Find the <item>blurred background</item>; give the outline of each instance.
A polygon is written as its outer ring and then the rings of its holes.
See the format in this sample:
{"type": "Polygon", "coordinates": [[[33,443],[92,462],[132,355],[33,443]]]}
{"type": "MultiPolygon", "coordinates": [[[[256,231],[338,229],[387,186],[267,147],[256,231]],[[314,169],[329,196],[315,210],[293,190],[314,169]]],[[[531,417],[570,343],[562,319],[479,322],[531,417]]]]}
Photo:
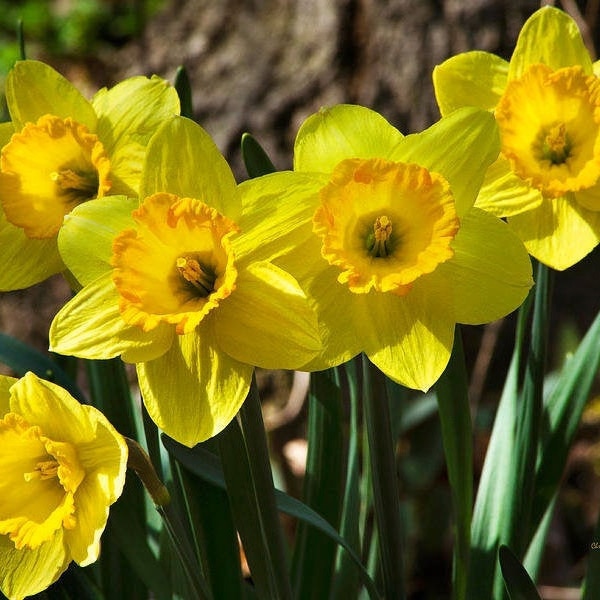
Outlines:
{"type": "MultiPolygon", "coordinates": [[[[342,102],[362,104],[378,111],[405,134],[421,130],[439,118],[431,82],[432,67],[454,54],[473,49],[489,51],[509,59],[523,21],[540,6],[539,2],[520,0],[4,0],[0,2],[0,85],[18,54],[18,22],[22,22],[27,57],[44,60],[65,75],[88,96],[129,76],[158,74],[172,81],[177,68],[184,65],[192,83],[194,118],[212,135],[240,181],[246,177],[238,150],[242,133],[251,132],[265,148],[278,169],[291,169],[294,136],[301,122],[320,107],[342,102]]],[[[409,542],[410,600],[447,598],[451,567],[451,514],[440,433],[434,405],[422,394],[414,394],[400,410],[403,433],[398,445],[399,467],[409,542]]],[[[600,397],[591,398],[566,472],[549,539],[541,579],[544,600],[578,599],[578,589],[591,543],[600,505],[600,397]]],[[[514,319],[510,317],[490,326],[465,328],[465,345],[469,364],[476,440],[476,472],[481,468],[500,390],[511,353],[514,319]]],[[[289,403],[292,373],[259,373],[279,484],[293,493],[302,484],[305,416],[301,377],[289,403]]],[[[555,279],[553,346],[550,350],[550,368],[557,368],[576,345],[600,308],[599,250],[555,279]]],[[[27,290],[0,294],[0,329],[45,351],[49,321],[70,293],[65,283],[58,277],[27,290]]],[[[576,19],[594,58],[600,45],[599,0],[556,3],[576,19]]]]}

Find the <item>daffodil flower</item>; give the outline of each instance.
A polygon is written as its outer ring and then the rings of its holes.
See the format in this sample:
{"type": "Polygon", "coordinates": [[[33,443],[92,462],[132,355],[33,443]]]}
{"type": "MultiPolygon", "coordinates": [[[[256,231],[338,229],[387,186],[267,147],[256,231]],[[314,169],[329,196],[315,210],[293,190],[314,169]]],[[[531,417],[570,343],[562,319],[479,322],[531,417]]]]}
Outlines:
{"type": "Polygon", "coordinates": [[[297,133],[293,172],[273,174],[241,183],[245,211],[240,225],[252,229],[261,223],[266,234],[257,246],[298,279],[318,314],[324,350],[303,369],[318,370],[337,365],[362,352],[393,380],[415,389],[426,390],[437,380],[449,360],[456,323],[477,324],[500,318],[520,305],[532,284],[530,260],[521,241],[500,219],[472,206],[486,169],[498,154],[499,144],[496,124],[489,113],[471,108],[458,111],[421,133],[405,137],[377,113],[359,106],[339,105],[310,116],[297,133]]]}
{"type": "Polygon", "coordinates": [[[500,129],[501,155],[488,171],[476,205],[501,217],[507,217],[510,225],[524,242],[530,254],[545,264],[559,270],[570,267],[590,252],[600,241],[600,83],[595,75],[599,63],[593,64],[576,24],[565,12],[547,6],[534,13],[523,26],[510,62],[490,53],[474,51],[456,55],[435,68],[433,76],[435,91],[441,113],[445,116],[460,106],[476,106],[494,112],[500,129]]]}
{"type": "Polygon", "coordinates": [[[258,235],[250,229],[240,228],[241,198],[230,168],[204,129],[181,116],[164,124],[150,142],[140,190],[143,200],[139,207],[107,198],[82,205],[69,214],[59,236],[59,245],[69,269],[85,287],[58,313],[49,331],[53,351],[89,358],[122,357],[124,361],[136,363],[142,396],[151,417],[168,435],[190,446],[218,433],[232,420],[247,395],[254,367],[294,369],[309,361],[321,348],[316,318],[297,282],[288,274],[263,258],[255,261],[253,237],[258,235]]]}
{"type": "Polygon", "coordinates": [[[109,89],[102,89],[89,101],[69,82],[50,67],[40,62],[28,60],[16,63],[6,80],[6,96],[12,122],[0,126],[0,246],[2,250],[3,268],[0,274],[0,290],[20,289],[35,284],[65,269],[57,245],[57,235],[66,214],[81,203],[109,195],[137,196],[141,169],[147,143],[157,126],[165,119],[179,112],[179,101],[175,90],[161,78],[132,77],[109,89]]]}
{"type": "Polygon", "coordinates": [[[80,404],[63,389],[28,372],[21,380],[0,375],[0,588],[5,595],[14,600],[40,592],[58,579],[72,560],[84,567],[97,560],[100,549],[100,537],[106,525],[110,505],[118,499],[124,486],[127,457],[127,444],[98,409],[80,404]]]}

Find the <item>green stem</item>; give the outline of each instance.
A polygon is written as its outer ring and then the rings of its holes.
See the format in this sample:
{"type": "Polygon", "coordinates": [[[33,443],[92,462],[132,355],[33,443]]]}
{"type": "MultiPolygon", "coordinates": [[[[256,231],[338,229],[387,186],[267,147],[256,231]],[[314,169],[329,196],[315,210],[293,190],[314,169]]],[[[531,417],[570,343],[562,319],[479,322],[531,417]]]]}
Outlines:
{"type": "Polygon", "coordinates": [[[288,566],[282,530],[277,510],[269,454],[256,381],[254,377],[248,395],[238,415],[219,436],[219,446],[225,479],[236,526],[239,532],[259,598],[284,600],[292,598],[288,566]]]}
{"type": "Polygon", "coordinates": [[[454,345],[449,362],[436,387],[438,406],[446,461],[455,517],[455,537],[453,575],[453,598],[460,600],[465,597],[469,564],[470,534],[473,494],[472,432],[468,394],[468,384],[460,328],[456,327],[454,345]]]}
{"type": "Polygon", "coordinates": [[[403,561],[404,553],[403,545],[398,480],[395,455],[395,445],[392,436],[389,407],[384,375],[363,356],[363,402],[365,422],[369,447],[370,466],[372,474],[375,517],[377,526],[383,579],[384,597],[400,600],[405,598],[403,561]]]}

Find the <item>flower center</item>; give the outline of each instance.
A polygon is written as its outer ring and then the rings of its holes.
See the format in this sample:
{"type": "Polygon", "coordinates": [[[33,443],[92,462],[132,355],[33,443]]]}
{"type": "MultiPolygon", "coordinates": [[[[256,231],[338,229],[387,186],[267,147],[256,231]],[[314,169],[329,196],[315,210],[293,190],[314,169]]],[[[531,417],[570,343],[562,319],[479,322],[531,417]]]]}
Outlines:
{"type": "Polygon", "coordinates": [[[176,266],[183,279],[191,284],[198,292],[201,297],[208,297],[214,290],[214,286],[216,279],[215,273],[210,269],[202,266],[197,259],[188,256],[178,257],[176,261],[176,266]]]}
{"type": "Polygon", "coordinates": [[[123,232],[114,240],[112,263],[114,267],[113,279],[120,296],[120,309],[123,319],[128,323],[136,325],[149,332],[161,323],[174,324],[177,334],[189,333],[234,290],[237,274],[230,238],[240,230],[236,224],[199,200],[179,197],[166,193],[158,193],[147,198],[133,215],[138,227],[123,232]]]}
{"type": "Polygon", "coordinates": [[[424,274],[434,271],[438,265],[454,256],[450,245],[459,227],[453,199],[447,182],[443,177],[415,164],[396,163],[379,159],[348,159],[338,164],[332,174],[331,180],[320,192],[321,204],[313,218],[314,230],[322,239],[322,255],[328,262],[341,270],[337,280],[356,293],[367,293],[372,290],[403,295],[409,292],[414,281],[424,274]]]}
{"type": "Polygon", "coordinates": [[[370,255],[376,258],[385,258],[392,252],[392,242],[391,238],[392,234],[392,224],[390,220],[387,216],[383,215],[376,218],[373,227],[373,234],[367,238],[367,249],[370,255]]]}
{"type": "Polygon", "coordinates": [[[39,427],[29,425],[21,416],[9,412],[0,422],[0,460],[3,475],[0,485],[2,504],[0,511],[0,534],[8,535],[17,548],[36,548],[49,539],[61,528],[72,529],[76,524],[74,495],[85,475],[77,457],[75,449],[71,444],[52,440],[45,436],[39,427]]]}
{"type": "Polygon", "coordinates": [[[496,109],[496,116],[502,139],[502,153],[509,161],[514,172],[549,199],[590,188],[600,180],[600,84],[595,77],[587,76],[580,67],[570,67],[552,71],[546,64],[531,65],[521,78],[513,80],[509,83],[496,109]]]}
{"type": "Polygon", "coordinates": [[[111,184],[109,178],[110,162],[99,139],[85,127],[69,118],[63,119],[50,115],[44,115],[35,123],[28,123],[20,132],[13,135],[10,141],[2,150],[0,161],[0,202],[9,222],[22,229],[29,238],[54,238],[62,224],[64,216],[80,203],[95,198],[99,198],[109,191],[111,184]]]}

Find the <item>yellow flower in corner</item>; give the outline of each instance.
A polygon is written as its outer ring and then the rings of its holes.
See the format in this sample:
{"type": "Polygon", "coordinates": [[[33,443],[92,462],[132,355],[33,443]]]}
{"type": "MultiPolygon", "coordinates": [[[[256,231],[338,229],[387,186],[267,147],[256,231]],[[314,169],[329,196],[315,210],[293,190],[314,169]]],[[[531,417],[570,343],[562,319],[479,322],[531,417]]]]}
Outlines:
{"type": "Polygon", "coordinates": [[[550,267],[560,270],[570,267],[590,252],[600,242],[600,82],[597,78],[598,63],[593,65],[574,20],[559,9],[544,7],[532,15],[522,28],[510,63],[490,53],[474,51],[458,55],[434,68],[433,80],[440,111],[445,115],[462,106],[475,106],[494,111],[501,135],[501,155],[488,171],[476,205],[506,219],[524,242],[530,254],[550,267]]]}
{"type": "Polygon", "coordinates": [[[324,343],[322,352],[302,369],[318,370],[343,363],[362,351],[390,378],[412,388],[426,390],[437,380],[449,360],[456,323],[479,324],[502,317],[520,305],[532,284],[530,260],[522,243],[503,221],[472,206],[486,169],[498,154],[499,143],[495,121],[488,112],[472,109],[457,111],[424,132],[404,137],[380,115],[361,106],[338,105],[308,117],[297,134],[294,157],[295,172],[273,174],[241,183],[244,211],[241,229],[263,226],[264,238],[254,241],[258,250],[276,258],[276,262],[297,278],[316,310],[324,343]]]}
{"type": "Polygon", "coordinates": [[[0,376],[0,590],[12,600],[39,593],[57,580],[72,560],[83,567],[97,560],[100,548],[100,537],[106,525],[110,505],[118,499],[124,486],[128,446],[98,409],[80,404],[63,389],[28,372],[22,379],[0,376]]]}
{"type": "Polygon", "coordinates": [[[179,113],[179,102],[175,90],[160,78],[133,77],[122,82],[109,90],[102,89],[88,102],[75,87],[50,67],[39,61],[19,61],[9,74],[6,84],[6,96],[12,122],[0,125],[0,243],[4,267],[0,275],[0,290],[20,289],[36,283],[65,268],[57,247],[57,236],[65,215],[80,203],[110,195],[137,196],[141,169],[147,142],[158,125],[166,118],[179,113]]]}
{"type": "Polygon", "coordinates": [[[51,325],[50,338],[53,351],[88,358],[119,357],[136,365],[142,397],[149,413],[161,430],[190,447],[220,432],[236,414],[248,393],[254,367],[295,369],[309,361],[321,348],[316,318],[296,280],[263,256],[255,259],[255,230],[240,227],[241,198],[231,170],[206,132],[190,120],[178,116],[162,125],[150,142],[141,185],[141,203],[106,198],[79,206],[69,214],[59,236],[59,245],[69,269],[84,287],[58,314],[51,325]]]}

